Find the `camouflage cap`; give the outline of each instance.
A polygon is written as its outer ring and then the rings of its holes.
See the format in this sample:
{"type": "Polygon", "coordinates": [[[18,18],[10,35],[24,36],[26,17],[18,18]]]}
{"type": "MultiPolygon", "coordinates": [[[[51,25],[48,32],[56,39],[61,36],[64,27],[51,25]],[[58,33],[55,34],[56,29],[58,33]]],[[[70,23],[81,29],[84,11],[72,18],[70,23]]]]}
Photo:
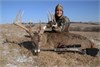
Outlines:
{"type": "Polygon", "coordinates": [[[56,9],[61,9],[63,12],[63,6],[60,4],[58,4],[55,9],[56,12],[58,10],[56,9]]]}

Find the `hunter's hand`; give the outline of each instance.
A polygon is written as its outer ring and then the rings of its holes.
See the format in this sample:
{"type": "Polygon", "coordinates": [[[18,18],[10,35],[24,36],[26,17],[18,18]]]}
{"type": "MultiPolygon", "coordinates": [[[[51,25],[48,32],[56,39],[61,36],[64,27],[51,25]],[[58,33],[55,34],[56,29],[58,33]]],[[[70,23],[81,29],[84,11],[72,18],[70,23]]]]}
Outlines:
{"type": "Polygon", "coordinates": [[[54,24],[51,26],[57,28],[57,23],[55,24],[54,24]]]}

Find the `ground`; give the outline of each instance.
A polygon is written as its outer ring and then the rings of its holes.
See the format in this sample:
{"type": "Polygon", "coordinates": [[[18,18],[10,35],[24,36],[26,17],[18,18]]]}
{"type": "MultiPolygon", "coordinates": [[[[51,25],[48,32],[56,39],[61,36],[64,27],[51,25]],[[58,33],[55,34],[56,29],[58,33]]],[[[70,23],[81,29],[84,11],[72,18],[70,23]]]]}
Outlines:
{"type": "MultiPolygon", "coordinates": [[[[30,49],[24,48],[28,46],[22,46],[19,44],[22,43],[23,45],[25,44],[21,42],[31,41],[30,40],[30,38],[26,38],[25,35],[28,35],[24,30],[12,24],[2,24],[4,25],[0,25],[0,67],[100,67],[100,51],[96,57],[91,56],[87,55],[84,55],[76,53],[71,53],[59,54],[55,52],[40,52],[37,56],[33,55],[33,54],[30,49]]],[[[90,40],[95,43],[97,48],[100,49],[100,32],[91,32],[75,31],[69,31],[72,33],[79,34],[86,37],[90,40]]],[[[29,43],[28,42],[29,47],[31,47],[29,43]]],[[[97,26],[99,25],[95,25],[93,26],[97,26]]],[[[70,25],[73,26],[73,25],[74,24],[70,25]]]]}

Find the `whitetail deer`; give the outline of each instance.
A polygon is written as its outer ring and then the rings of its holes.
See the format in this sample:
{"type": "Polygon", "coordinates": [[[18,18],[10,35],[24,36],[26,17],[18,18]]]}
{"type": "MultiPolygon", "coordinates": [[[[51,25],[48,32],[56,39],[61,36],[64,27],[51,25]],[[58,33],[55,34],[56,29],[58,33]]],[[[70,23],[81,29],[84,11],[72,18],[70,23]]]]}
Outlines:
{"type": "Polygon", "coordinates": [[[40,50],[39,49],[39,45],[41,34],[43,34],[44,30],[42,30],[41,25],[40,23],[39,30],[32,30],[32,27],[31,22],[29,28],[25,27],[22,23],[22,16],[23,14],[21,10],[16,17],[15,23],[14,24],[25,30],[30,36],[32,43],[32,44],[34,48],[34,52],[39,52],[40,50]]]}
{"type": "MultiPolygon", "coordinates": [[[[45,49],[47,50],[43,49],[40,49],[40,45],[42,45],[41,42],[42,38],[41,40],[42,36],[42,35],[46,29],[46,26],[42,27],[41,24],[40,24],[38,28],[40,29],[36,30],[32,30],[32,28],[31,23],[29,27],[30,28],[25,27],[21,22],[22,22],[22,12],[21,12],[16,16],[16,20],[14,24],[20,27],[26,31],[30,36],[32,43],[32,44],[34,48],[33,49],[34,53],[37,53],[41,51],[39,50],[43,51],[41,50],[46,51],[80,51],[78,52],[82,51],[75,48],[69,49],[71,48],[67,49],[69,48],[65,49],[45,49]]],[[[78,35],[71,33],[61,32],[63,33],[47,33],[48,41],[50,41],[54,42],[53,45],[55,45],[55,43],[58,47],[58,43],[62,43],[65,45],[68,45],[73,43],[75,46],[76,43],[80,43],[82,49],[89,48],[94,48],[95,50],[94,45],[95,47],[94,43],[87,39],[87,38],[80,35],[78,35]],[[62,41],[63,39],[63,42],[62,41]]],[[[51,18],[51,20],[54,21],[56,21],[52,19],[52,15],[51,18]]],[[[49,16],[48,19],[49,20],[50,20],[49,16]]],[[[50,45],[52,44],[47,44],[50,45]]]]}

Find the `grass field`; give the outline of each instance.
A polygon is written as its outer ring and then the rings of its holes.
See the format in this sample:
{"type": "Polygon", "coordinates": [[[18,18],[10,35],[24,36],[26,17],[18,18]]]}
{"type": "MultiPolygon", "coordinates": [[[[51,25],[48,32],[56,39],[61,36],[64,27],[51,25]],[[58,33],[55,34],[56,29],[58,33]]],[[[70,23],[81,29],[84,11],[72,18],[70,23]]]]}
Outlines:
{"type": "MultiPolygon", "coordinates": [[[[100,67],[100,53],[99,51],[99,55],[95,56],[97,57],[93,57],[88,55],[83,55],[76,53],[72,53],[58,54],[54,52],[40,52],[38,56],[33,55],[31,51],[22,46],[21,46],[17,44],[25,41],[30,41],[30,38],[27,38],[24,36],[28,34],[22,29],[12,24],[3,24],[1,25],[0,26],[0,67],[100,67]]],[[[90,40],[95,43],[97,48],[100,49],[100,32],[93,32],[95,31],[90,32],[86,31],[88,32],[80,31],[69,31],[72,33],[79,34],[86,37],[90,40]]],[[[83,28],[88,27],[98,27],[100,26],[99,24],[95,25],[91,24],[86,24],[78,23],[80,24],[76,23],[78,24],[72,24],[69,26],[74,27],[79,27],[80,25],[81,29],[83,26],[83,28]]],[[[30,44],[29,47],[31,47],[30,44]]]]}

